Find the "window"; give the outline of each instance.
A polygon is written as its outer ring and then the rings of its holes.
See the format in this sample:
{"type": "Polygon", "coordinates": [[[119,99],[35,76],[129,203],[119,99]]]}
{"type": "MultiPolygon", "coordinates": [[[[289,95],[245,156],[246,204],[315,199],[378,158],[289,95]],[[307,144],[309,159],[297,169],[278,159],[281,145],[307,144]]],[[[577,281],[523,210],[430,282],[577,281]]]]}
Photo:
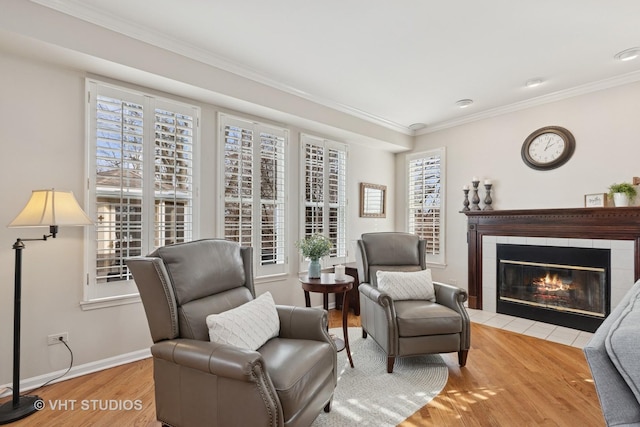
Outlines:
{"type": "Polygon", "coordinates": [[[303,227],[302,234],[303,238],[316,233],[327,235],[333,244],[329,259],[324,261],[332,265],[346,262],[347,252],[346,211],[347,207],[346,190],[347,152],[346,145],[313,137],[308,135],[302,135],[302,162],[301,169],[304,173],[303,202],[304,206],[302,223],[303,227]]]}
{"type": "Polygon", "coordinates": [[[444,237],[444,221],[445,215],[444,208],[445,148],[441,148],[411,155],[407,157],[408,183],[408,231],[414,233],[427,240],[427,262],[434,264],[445,264],[444,237]]]}
{"type": "Polygon", "coordinates": [[[258,277],[286,273],[286,247],[285,180],[286,166],[285,159],[288,134],[286,130],[227,116],[220,115],[223,146],[224,176],[222,180],[224,199],[224,238],[254,248],[254,269],[258,277]]]}
{"type": "Polygon", "coordinates": [[[124,261],[129,257],[144,255],[161,246],[192,240],[194,236],[195,192],[195,154],[199,108],[119,88],[93,81],[88,81],[88,171],[89,193],[87,209],[95,222],[95,231],[87,237],[88,291],[85,300],[127,296],[138,293],[124,261]]]}

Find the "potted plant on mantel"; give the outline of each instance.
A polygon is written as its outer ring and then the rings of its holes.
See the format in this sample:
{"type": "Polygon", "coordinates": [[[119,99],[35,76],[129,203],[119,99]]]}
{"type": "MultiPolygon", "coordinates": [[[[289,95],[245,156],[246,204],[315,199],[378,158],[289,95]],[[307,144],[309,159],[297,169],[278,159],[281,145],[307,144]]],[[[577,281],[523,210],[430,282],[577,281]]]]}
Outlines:
{"type": "Polygon", "coordinates": [[[319,259],[329,254],[332,247],[331,241],[324,235],[317,233],[297,242],[296,241],[296,246],[301,252],[304,257],[310,260],[308,271],[308,278],[321,278],[321,268],[319,259]]]}
{"type": "Polygon", "coordinates": [[[630,183],[624,182],[619,184],[615,183],[609,187],[609,195],[613,197],[615,207],[624,206],[629,206],[631,200],[633,200],[637,194],[637,189],[630,183]]]}

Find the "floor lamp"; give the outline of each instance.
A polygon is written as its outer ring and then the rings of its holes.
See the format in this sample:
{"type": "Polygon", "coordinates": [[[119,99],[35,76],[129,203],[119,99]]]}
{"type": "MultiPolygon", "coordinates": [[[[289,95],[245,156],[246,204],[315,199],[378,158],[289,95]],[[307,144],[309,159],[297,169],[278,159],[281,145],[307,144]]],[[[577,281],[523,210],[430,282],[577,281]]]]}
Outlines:
{"type": "Polygon", "coordinates": [[[41,238],[17,239],[13,247],[15,251],[15,281],[14,304],[13,368],[13,395],[12,400],[0,405],[0,424],[7,424],[25,418],[43,407],[43,401],[38,396],[32,395],[20,396],[20,337],[22,252],[25,247],[24,241],[46,240],[50,237],[55,238],[58,231],[58,226],[81,226],[93,224],[92,222],[79,205],[72,192],[58,191],[51,189],[45,190],[34,190],[27,204],[16,218],[7,227],[38,227],[49,226],[49,233],[41,238]]]}

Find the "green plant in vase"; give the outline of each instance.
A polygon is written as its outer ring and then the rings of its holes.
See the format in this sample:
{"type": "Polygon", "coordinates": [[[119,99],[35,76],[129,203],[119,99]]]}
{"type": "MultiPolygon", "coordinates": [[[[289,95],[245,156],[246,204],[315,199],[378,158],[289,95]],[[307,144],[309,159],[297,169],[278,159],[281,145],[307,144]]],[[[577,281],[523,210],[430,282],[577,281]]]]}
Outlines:
{"type": "Polygon", "coordinates": [[[617,183],[612,184],[609,188],[609,195],[613,197],[615,206],[629,206],[629,202],[635,198],[637,194],[636,187],[631,184],[627,182],[617,184],[617,183]]]}
{"type": "Polygon", "coordinates": [[[332,247],[331,241],[324,235],[317,233],[297,242],[296,241],[296,246],[300,251],[304,257],[310,260],[308,272],[308,278],[319,278],[321,274],[321,269],[319,259],[329,254],[332,247]]]}

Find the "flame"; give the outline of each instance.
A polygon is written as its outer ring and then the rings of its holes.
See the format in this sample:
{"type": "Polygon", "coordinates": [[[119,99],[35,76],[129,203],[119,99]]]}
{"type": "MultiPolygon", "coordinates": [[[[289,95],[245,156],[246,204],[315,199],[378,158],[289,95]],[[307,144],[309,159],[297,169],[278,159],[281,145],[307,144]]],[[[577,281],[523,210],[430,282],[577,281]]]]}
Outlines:
{"type": "Polygon", "coordinates": [[[536,285],[539,289],[543,289],[547,291],[555,291],[568,290],[569,286],[563,283],[556,273],[553,276],[548,272],[545,277],[533,280],[533,284],[536,285]]]}

